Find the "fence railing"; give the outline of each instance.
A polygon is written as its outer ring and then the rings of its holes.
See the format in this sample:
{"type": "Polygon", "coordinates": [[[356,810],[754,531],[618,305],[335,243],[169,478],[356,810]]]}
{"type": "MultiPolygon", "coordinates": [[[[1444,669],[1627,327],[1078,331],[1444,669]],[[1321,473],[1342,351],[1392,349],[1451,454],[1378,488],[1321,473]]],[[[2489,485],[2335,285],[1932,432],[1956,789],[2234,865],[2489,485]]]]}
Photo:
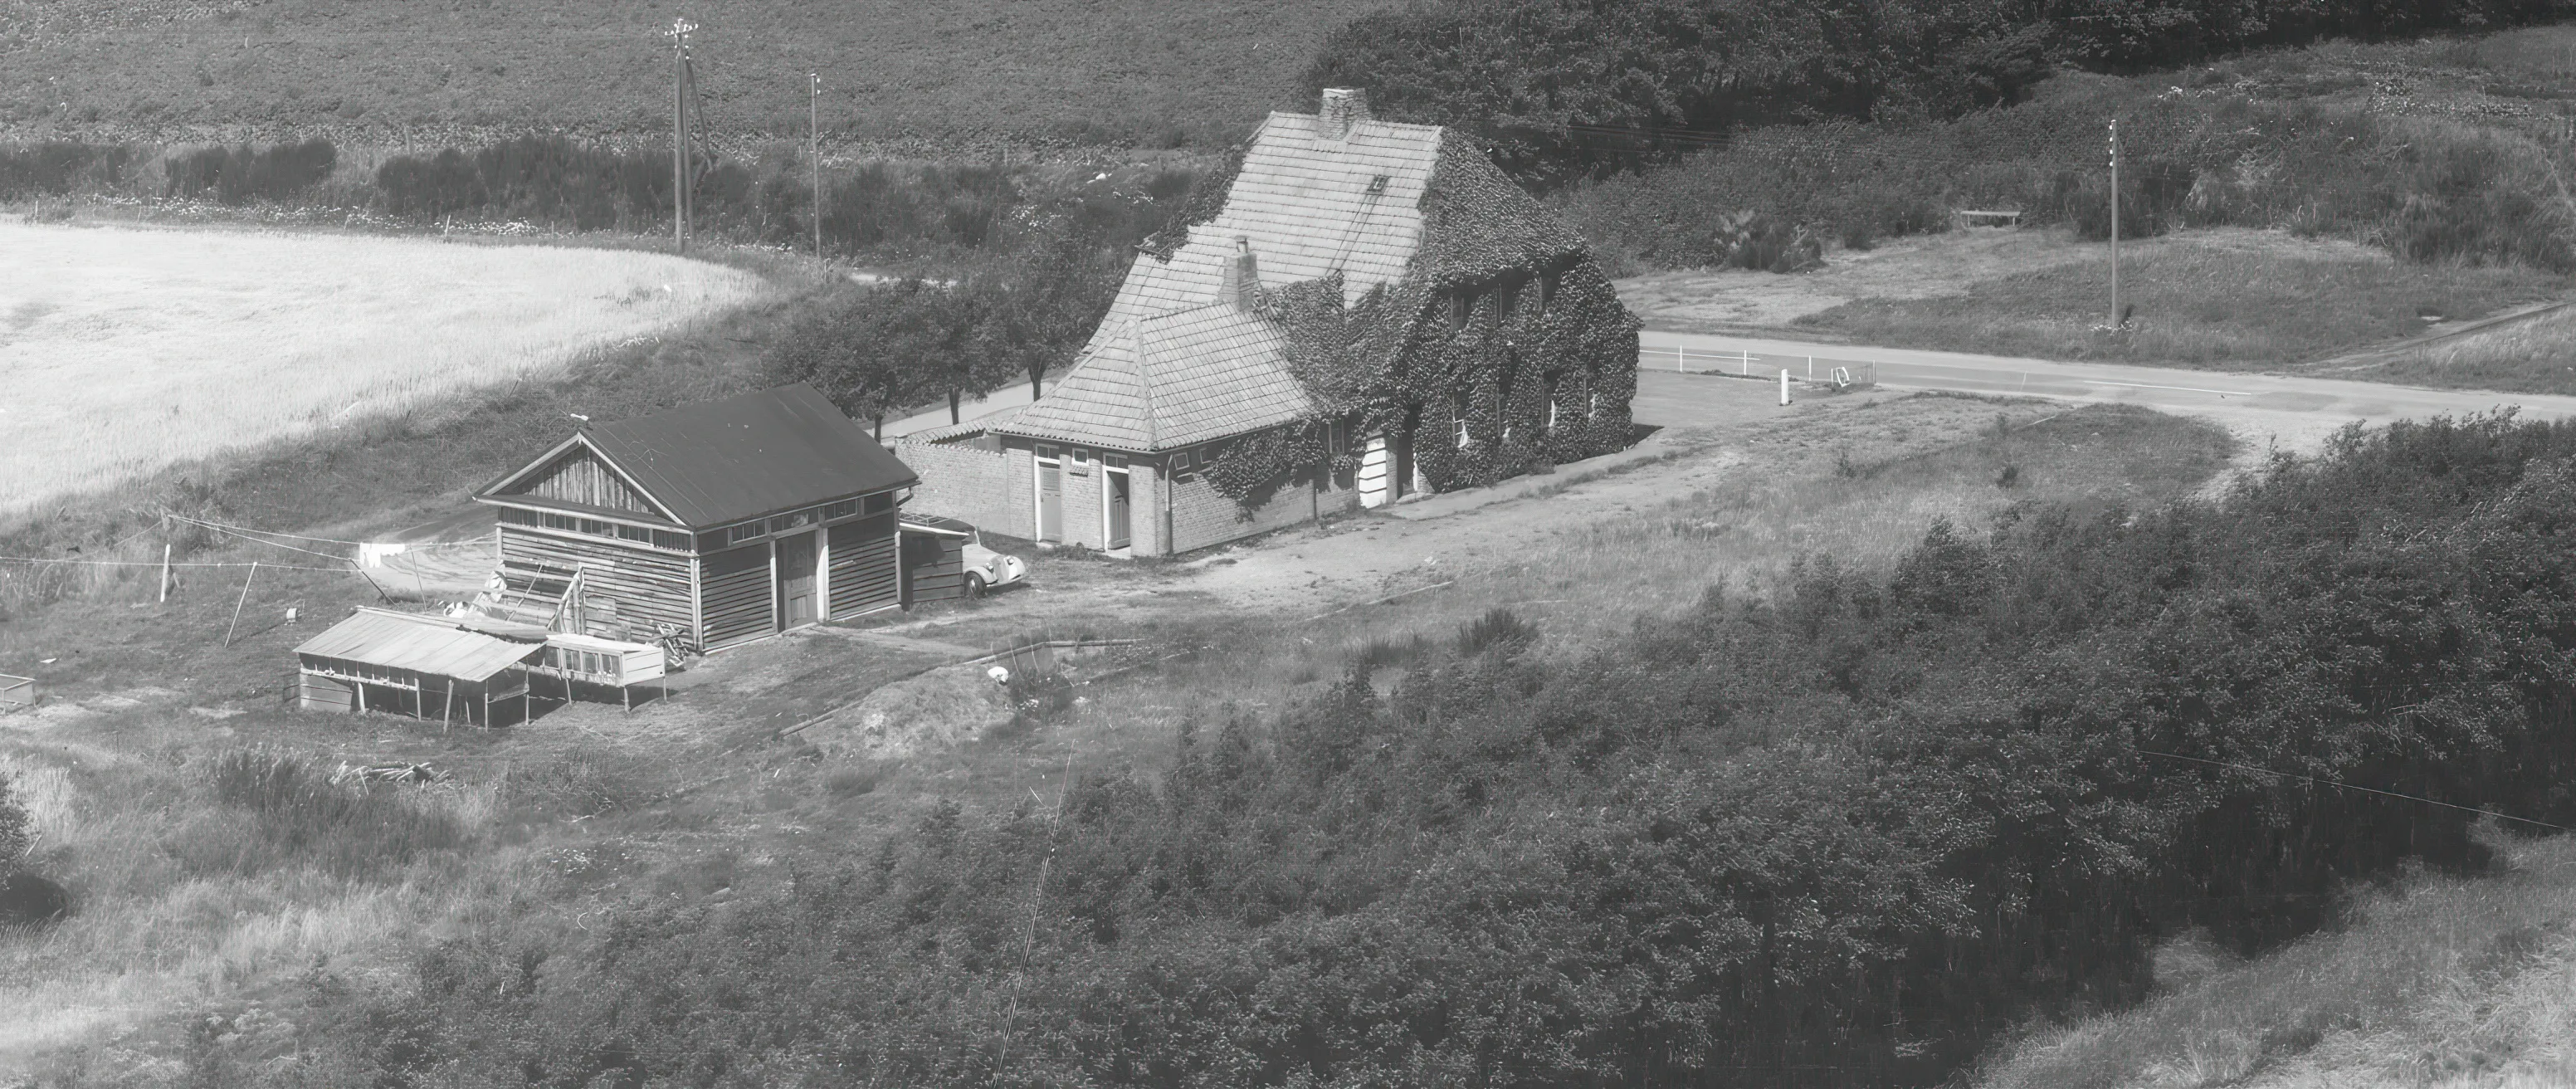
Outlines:
{"type": "Polygon", "coordinates": [[[1705,350],[1678,347],[1640,347],[1637,364],[1641,370],[1663,370],[1681,373],[1714,374],[1774,381],[1782,370],[1788,371],[1793,381],[1835,385],[1873,385],[1876,380],[1876,365],[1874,361],[1817,355],[1705,350]]]}
{"type": "Polygon", "coordinates": [[[33,679],[0,674],[0,713],[24,707],[34,707],[40,694],[33,679]]]}

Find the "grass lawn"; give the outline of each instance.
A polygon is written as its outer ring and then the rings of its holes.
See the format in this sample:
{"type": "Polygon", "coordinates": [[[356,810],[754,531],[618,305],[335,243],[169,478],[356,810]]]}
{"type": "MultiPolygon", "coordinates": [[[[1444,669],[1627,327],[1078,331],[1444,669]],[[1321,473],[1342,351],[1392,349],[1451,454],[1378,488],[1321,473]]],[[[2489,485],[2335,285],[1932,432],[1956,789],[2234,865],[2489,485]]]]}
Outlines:
{"type": "Polygon", "coordinates": [[[2563,835],[2508,844],[2506,872],[2485,878],[2421,878],[2360,895],[2350,925],[2243,963],[2188,937],[2171,943],[2156,955],[2159,997],[2134,1010],[2035,1033],[2006,1051],[1977,1083],[1989,1089],[2105,1089],[2226,1085],[2268,1088],[2377,1085],[2451,1085],[2527,1089],[2576,1083],[2576,1048],[2570,1048],[2570,1014],[2576,1007],[2576,842],[2563,835]]]}
{"type": "Polygon", "coordinates": [[[2053,359],[2177,365],[2218,369],[2280,369],[2361,347],[2422,334],[2429,314],[2457,321],[2565,294],[2567,278],[2536,270],[2404,264],[2356,245],[2310,242],[2277,232],[2211,231],[2123,246],[2121,300],[2135,307],[2130,333],[2099,332],[2108,308],[2109,278],[2107,243],[2097,259],[1978,281],[1958,294],[1927,298],[1861,299],[1798,319],[1797,326],[1868,344],[2053,359]]]}
{"type": "Polygon", "coordinates": [[[0,229],[0,372],[8,443],[0,443],[0,517],[61,497],[121,485],[183,461],[349,426],[358,421],[433,407],[477,386],[556,375],[580,355],[624,340],[652,336],[765,294],[763,278],[734,268],[646,252],[546,247],[495,247],[388,238],[70,228],[11,224],[0,229]]]}
{"type": "Polygon", "coordinates": [[[2576,393],[2576,312],[2563,309],[2381,358],[2336,375],[2423,385],[2556,394],[2576,393]]]}

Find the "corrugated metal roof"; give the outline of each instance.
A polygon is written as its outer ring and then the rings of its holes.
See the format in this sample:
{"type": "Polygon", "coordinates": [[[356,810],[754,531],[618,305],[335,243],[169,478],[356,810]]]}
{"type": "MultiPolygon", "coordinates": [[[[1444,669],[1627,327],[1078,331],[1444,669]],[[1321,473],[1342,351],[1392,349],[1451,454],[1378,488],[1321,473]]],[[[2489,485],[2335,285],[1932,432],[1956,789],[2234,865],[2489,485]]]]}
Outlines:
{"type": "Polygon", "coordinates": [[[1228,301],[1131,321],[1124,336],[1107,339],[1040,400],[993,430],[1007,434],[1147,452],[1174,449],[1291,422],[1314,413],[1314,404],[1284,364],[1284,335],[1275,324],[1228,301]]]}
{"type": "Polygon", "coordinates": [[[543,644],[508,640],[462,628],[450,618],[361,607],[350,617],[295,648],[297,654],[356,662],[380,667],[479,682],[541,653],[543,644]]]}
{"type": "Polygon", "coordinates": [[[918,476],[812,388],[802,383],[585,428],[581,436],[622,474],[690,529],[705,529],[858,494],[915,484],[918,476]]]}

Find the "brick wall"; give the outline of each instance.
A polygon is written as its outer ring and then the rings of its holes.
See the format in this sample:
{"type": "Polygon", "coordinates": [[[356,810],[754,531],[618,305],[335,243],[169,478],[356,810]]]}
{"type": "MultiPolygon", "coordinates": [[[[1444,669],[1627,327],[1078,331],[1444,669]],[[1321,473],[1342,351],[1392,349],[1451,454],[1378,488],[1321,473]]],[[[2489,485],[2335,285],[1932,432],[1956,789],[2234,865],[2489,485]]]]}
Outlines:
{"type": "MultiPolygon", "coordinates": [[[[898,440],[896,455],[921,478],[906,511],[955,517],[1004,535],[1029,537],[1031,516],[1025,504],[1012,504],[1009,497],[1026,493],[1025,469],[1019,476],[1021,491],[1012,491],[1012,460],[1008,451],[982,448],[967,439],[945,443],[898,440]]],[[[1020,461],[1026,462],[1026,451],[1020,451],[1020,461]]]]}
{"type": "Polygon", "coordinates": [[[1223,495],[1201,474],[1196,474],[1178,484],[1173,495],[1172,525],[1174,552],[1198,549],[1308,521],[1319,511],[1333,513],[1357,508],[1359,501],[1357,488],[1342,480],[1327,481],[1327,488],[1317,495],[1309,485],[1297,483],[1284,484],[1246,521],[1234,501],[1223,495]]]}

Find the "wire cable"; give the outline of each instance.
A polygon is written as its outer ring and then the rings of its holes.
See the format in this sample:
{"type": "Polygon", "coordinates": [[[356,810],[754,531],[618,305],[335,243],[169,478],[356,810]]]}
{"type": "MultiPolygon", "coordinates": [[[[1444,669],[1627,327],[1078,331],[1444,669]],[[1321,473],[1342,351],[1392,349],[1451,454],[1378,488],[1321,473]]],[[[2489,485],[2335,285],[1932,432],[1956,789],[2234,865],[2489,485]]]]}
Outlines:
{"type": "Polygon", "coordinates": [[[2396,798],[2562,831],[2576,830],[2555,824],[2396,792],[2246,765],[2141,749],[2132,747],[2132,751],[2142,754],[2229,768],[2396,798]]]}

